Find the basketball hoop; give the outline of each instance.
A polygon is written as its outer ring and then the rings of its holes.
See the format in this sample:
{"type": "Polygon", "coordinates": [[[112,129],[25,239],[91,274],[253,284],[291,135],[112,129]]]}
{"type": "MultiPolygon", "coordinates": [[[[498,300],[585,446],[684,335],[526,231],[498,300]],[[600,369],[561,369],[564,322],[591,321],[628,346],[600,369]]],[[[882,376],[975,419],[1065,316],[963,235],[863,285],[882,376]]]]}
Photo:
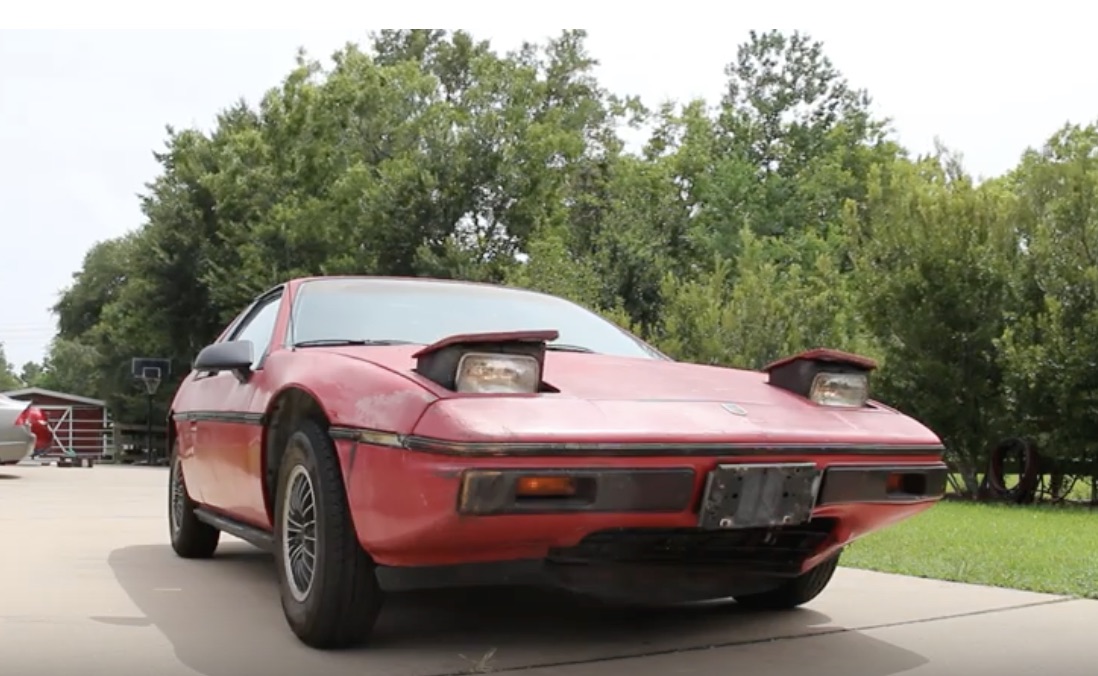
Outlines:
{"type": "Polygon", "coordinates": [[[161,382],[161,372],[159,367],[143,367],[140,378],[144,384],[147,394],[151,396],[155,394],[161,382]]]}
{"type": "Polygon", "coordinates": [[[134,380],[141,382],[146,393],[146,436],[145,451],[149,464],[155,464],[157,453],[153,446],[153,404],[155,395],[163,379],[171,376],[171,360],[163,358],[136,357],[131,359],[131,375],[134,380]]]}

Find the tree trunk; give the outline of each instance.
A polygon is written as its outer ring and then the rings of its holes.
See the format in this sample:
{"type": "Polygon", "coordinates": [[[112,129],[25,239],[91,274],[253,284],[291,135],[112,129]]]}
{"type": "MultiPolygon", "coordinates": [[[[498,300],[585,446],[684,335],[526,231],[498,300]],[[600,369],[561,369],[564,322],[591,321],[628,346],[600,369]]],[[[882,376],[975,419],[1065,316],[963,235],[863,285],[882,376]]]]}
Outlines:
{"type": "Polygon", "coordinates": [[[1056,502],[1062,498],[1065,485],[1065,475],[1063,471],[1055,470],[1050,474],[1049,481],[1049,495],[1051,501],[1056,502]]]}

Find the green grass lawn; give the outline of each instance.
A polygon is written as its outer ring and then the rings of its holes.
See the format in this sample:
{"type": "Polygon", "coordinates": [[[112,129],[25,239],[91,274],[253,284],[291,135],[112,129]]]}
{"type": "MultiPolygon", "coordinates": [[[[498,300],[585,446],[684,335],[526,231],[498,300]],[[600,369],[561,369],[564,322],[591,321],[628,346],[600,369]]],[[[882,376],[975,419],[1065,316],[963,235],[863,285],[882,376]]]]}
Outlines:
{"type": "MultiPolygon", "coordinates": [[[[1075,483],[1063,486],[1068,490],[1067,499],[1077,501],[1089,501],[1091,498],[1091,489],[1088,477],[1073,482],[1075,483]]],[[[1015,474],[1008,473],[1005,478],[1007,487],[1013,487],[1018,483],[1019,477],[1015,474]]],[[[952,474],[953,478],[958,482],[958,485],[963,486],[963,481],[960,474],[952,474]]],[[[1047,488],[1050,484],[1050,475],[1043,475],[1044,482],[1043,486],[1047,488]]],[[[984,473],[977,473],[976,477],[978,481],[982,481],[984,473]]],[[[951,485],[947,484],[947,492],[953,493],[954,491],[951,485]]]]}
{"type": "Polygon", "coordinates": [[[855,542],[843,553],[842,566],[937,579],[1091,598],[1098,598],[1098,510],[1062,507],[991,505],[946,501],[909,520],[855,542]]]}

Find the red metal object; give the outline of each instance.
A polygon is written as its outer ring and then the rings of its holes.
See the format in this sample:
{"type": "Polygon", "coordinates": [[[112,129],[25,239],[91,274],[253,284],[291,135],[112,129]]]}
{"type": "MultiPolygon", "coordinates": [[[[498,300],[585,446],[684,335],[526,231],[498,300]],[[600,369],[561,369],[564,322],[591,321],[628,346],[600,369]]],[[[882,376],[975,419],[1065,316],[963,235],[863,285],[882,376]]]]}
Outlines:
{"type": "MultiPolygon", "coordinates": [[[[350,462],[350,441],[339,445],[347,480],[348,493],[361,543],[380,564],[396,566],[424,566],[545,557],[550,548],[573,546],[588,534],[610,528],[690,528],[696,526],[698,515],[694,508],[704,487],[706,473],[721,463],[758,462],[758,456],[611,458],[566,457],[552,460],[554,468],[586,468],[593,464],[608,468],[630,468],[689,467],[695,470],[694,496],[688,508],[678,512],[653,514],[629,513],[546,514],[479,518],[456,514],[461,472],[474,467],[542,469],[547,466],[546,459],[509,457],[467,458],[402,452],[384,448],[359,449],[353,467],[350,462]],[[372,477],[385,476],[385,481],[372,481],[372,477]]],[[[841,523],[834,540],[803,564],[806,569],[851,540],[917,514],[933,505],[931,500],[904,504],[840,504],[815,509],[814,518],[836,517],[841,523]]],[[[880,457],[881,464],[933,464],[936,454],[929,451],[925,457],[880,457]]],[[[819,467],[864,463],[864,457],[838,455],[817,461],[819,467]]],[[[776,453],[765,460],[775,462],[803,460],[804,455],[776,453]]]]}
{"type": "Polygon", "coordinates": [[[542,559],[577,546],[596,534],[624,529],[670,529],[689,533],[698,530],[700,509],[713,472],[721,466],[803,463],[822,474],[821,497],[828,493],[828,468],[865,468],[865,482],[846,481],[864,492],[813,498],[812,521],[834,526],[796,562],[801,571],[811,569],[854,539],[904,520],[932,506],[942,495],[935,485],[899,497],[872,483],[889,472],[943,472],[941,439],[919,422],[875,401],[860,409],[831,409],[767,384],[767,370],[799,359],[835,362],[872,370],[874,361],[835,350],[817,349],[776,362],[760,372],[663,360],[556,351],[545,353],[542,377],[554,389],[534,394],[486,395],[453,392],[415,371],[417,359],[446,347],[469,343],[556,340],[557,331],[467,333],[443,338],[429,345],[327,346],[292,349],[282,343],[300,279],[286,283],[274,323],[274,340],[259,369],[247,373],[189,374],[174,398],[176,445],[192,500],[227,519],[269,533],[273,526],[272,454],[278,454],[279,417],[293,402],[314,401],[334,442],[357,541],[382,566],[416,567],[542,559]],[[587,509],[575,502],[527,507],[514,502],[505,515],[482,516],[475,510],[499,507],[502,484],[486,480],[483,495],[468,496],[470,471],[491,475],[526,469],[538,477],[548,472],[598,475],[600,490],[612,491],[614,510],[587,509]],[[656,507],[652,496],[633,488],[653,472],[667,474],[667,485],[684,488],[680,505],[656,507]]]}
{"type": "Polygon", "coordinates": [[[850,365],[870,371],[875,370],[878,366],[877,361],[864,356],[828,348],[815,348],[774,361],[763,368],[763,372],[770,372],[781,366],[789,364],[799,360],[825,362],[850,365]]]}
{"type": "Polygon", "coordinates": [[[460,334],[451,335],[424,347],[412,354],[412,358],[419,358],[436,352],[446,347],[462,344],[473,343],[535,342],[545,342],[555,340],[559,337],[559,332],[555,330],[537,330],[535,331],[493,332],[460,334]]]}

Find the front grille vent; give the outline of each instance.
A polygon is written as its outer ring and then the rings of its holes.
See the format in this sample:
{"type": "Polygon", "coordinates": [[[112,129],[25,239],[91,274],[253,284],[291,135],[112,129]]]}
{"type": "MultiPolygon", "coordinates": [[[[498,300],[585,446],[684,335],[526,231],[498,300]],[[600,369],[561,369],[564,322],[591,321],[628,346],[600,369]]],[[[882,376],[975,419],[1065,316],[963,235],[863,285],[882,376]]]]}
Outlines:
{"type": "Polygon", "coordinates": [[[695,528],[673,529],[610,529],[591,533],[574,547],[552,550],[549,559],[561,563],[611,563],[701,565],[725,565],[764,572],[783,573],[793,572],[827,540],[835,525],[834,519],[816,519],[804,525],[766,529],[724,530],[704,530],[695,528]]]}

